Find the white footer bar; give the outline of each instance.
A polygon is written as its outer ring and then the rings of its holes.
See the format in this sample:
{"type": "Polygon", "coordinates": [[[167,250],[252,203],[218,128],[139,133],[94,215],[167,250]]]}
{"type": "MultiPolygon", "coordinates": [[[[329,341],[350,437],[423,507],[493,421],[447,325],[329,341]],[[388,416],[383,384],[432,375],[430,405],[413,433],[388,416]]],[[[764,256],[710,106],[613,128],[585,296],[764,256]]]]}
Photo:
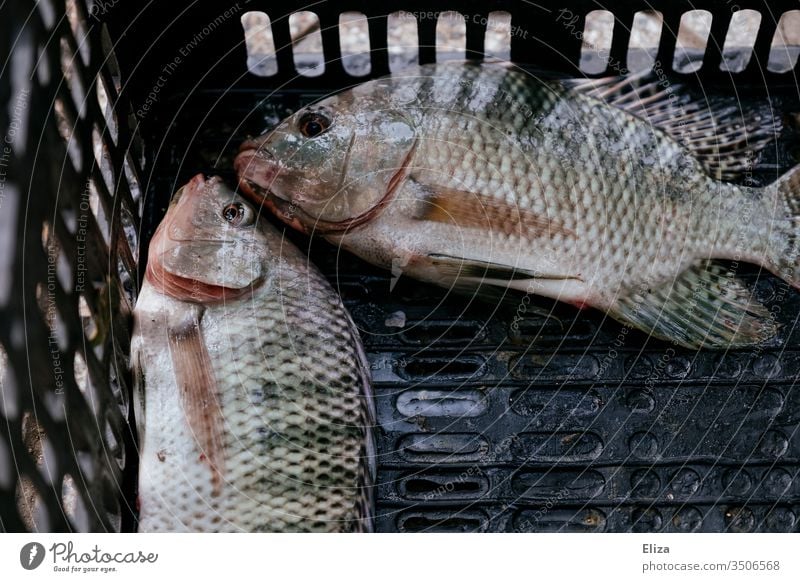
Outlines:
{"type": "Polygon", "coordinates": [[[609,534],[377,534],[373,535],[185,534],[0,534],[0,580],[103,580],[144,582],[169,580],[170,576],[223,582],[298,581],[329,582],[425,582],[432,580],[467,582],[515,582],[549,580],[564,582],[574,580],[709,580],[713,579],[787,581],[800,581],[800,537],[796,534],[609,534]]]}

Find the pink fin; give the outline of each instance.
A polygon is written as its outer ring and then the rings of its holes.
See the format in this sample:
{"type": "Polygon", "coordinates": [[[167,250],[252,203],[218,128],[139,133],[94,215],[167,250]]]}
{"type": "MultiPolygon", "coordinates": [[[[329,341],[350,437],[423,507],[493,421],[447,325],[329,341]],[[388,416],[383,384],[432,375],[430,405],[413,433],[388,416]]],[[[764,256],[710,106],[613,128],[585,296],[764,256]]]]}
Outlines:
{"type": "Polygon", "coordinates": [[[218,399],[216,382],[208,352],[203,340],[199,316],[195,315],[186,325],[168,329],[169,345],[178,387],[187,419],[201,452],[200,460],[208,464],[212,471],[213,496],[220,496],[223,482],[222,474],[224,461],[223,434],[223,417],[218,399]]]}
{"type": "Polygon", "coordinates": [[[479,229],[504,234],[510,236],[516,235],[525,238],[551,237],[558,234],[575,238],[575,233],[563,226],[559,221],[506,202],[471,192],[435,186],[430,188],[430,193],[419,219],[449,224],[463,228],[479,229]]]}

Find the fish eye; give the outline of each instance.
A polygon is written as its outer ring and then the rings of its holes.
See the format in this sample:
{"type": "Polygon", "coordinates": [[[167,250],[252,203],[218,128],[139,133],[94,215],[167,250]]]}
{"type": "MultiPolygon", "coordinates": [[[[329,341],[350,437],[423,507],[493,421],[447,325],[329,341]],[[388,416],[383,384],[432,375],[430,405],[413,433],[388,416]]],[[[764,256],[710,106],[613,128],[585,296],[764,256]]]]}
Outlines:
{"type": "Polygon", "coordinates": [[[298,127],[300,131],[305,137],[312,138],[324,133],[331,126],[331,121],[329,117],[319,112],[307,112],[300,117],[298,121],[298,127]]]}
{"type": "Polygon", "coordinates": [[[242,227],[252,225],[254,220],[255,215],[252,209],[241,203],[235,202],[227,205],[222,210],[221,214],[225,221],[235,227],[242,227]]]}

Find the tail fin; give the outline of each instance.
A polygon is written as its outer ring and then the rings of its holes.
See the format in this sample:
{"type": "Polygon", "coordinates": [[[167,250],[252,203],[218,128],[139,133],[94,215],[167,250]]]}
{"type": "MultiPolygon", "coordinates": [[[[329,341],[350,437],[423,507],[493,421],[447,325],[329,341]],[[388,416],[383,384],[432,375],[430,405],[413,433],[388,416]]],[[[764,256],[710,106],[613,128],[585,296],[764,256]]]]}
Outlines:
{"type": "Polygon", "coordinates": [[[800,166],[797,166],[782,176],[768,188],[773,188],[777,198],[775,206],[777,220],[781,223],[781,231],[785,232],[782,245],[775,249],[776,254],[773,258],[773,264],[769,268],[777,275],[795,287],[800,289],[800,166]]]}

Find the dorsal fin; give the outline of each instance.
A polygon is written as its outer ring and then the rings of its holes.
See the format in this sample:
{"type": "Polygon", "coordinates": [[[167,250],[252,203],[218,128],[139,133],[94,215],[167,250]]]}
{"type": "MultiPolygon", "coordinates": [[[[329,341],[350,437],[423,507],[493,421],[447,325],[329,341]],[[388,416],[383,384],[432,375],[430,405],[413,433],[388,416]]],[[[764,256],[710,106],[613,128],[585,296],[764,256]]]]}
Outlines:
{"type": "Polygon", "coordinates": [[[781,121],[767,102],[762,106],[744,111],[735,97],[715,97],[711,99],[691,91],[685,86],[649,71],[623,77],[617,76],[594,79],[575,79],[562,81],[564,86],[636,115],[664,131],[690,150],[713,178],[726,181],[735,180],[744,172],[753,167],[761,150],[781,132],[781,121]]]}

